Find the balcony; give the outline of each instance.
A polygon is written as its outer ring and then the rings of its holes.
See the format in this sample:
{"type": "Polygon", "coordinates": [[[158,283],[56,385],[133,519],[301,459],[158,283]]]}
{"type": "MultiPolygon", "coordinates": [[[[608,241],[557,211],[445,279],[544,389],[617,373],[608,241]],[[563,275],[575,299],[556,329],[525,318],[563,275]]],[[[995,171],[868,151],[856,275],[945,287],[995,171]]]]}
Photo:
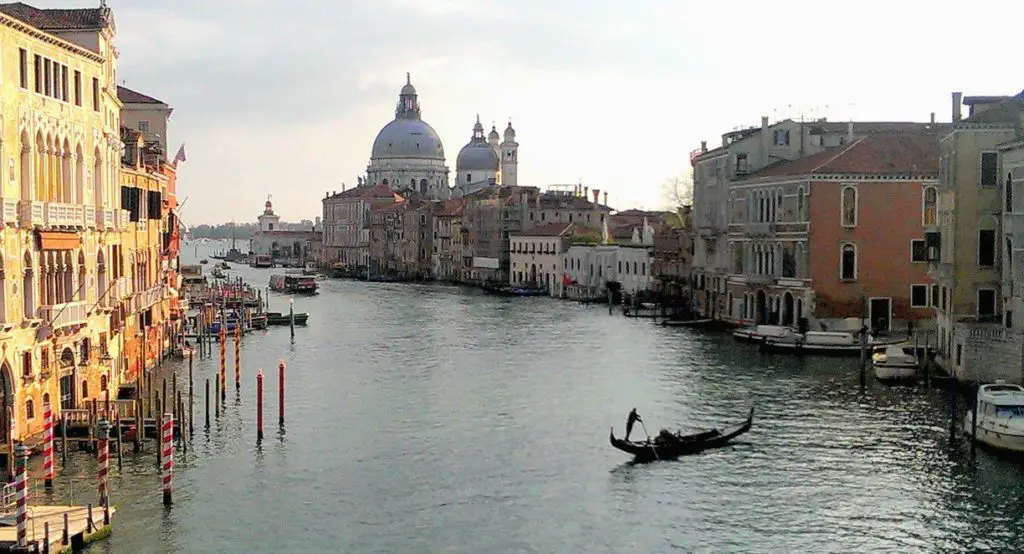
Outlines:
{"type": "Polygon", "coordinates": [[[17,226],[18,222],[18,204],[17,200],[4,198],[0,202],[2,202],[2,206],[0,206],[0,225],[7,226],[17,226]]]}
{"type": "Polygon", "coordinates": [[[115,211],[111,209],[106,209],[96,208],[94,213],[95,213],[96,228],[99,230],[113,230],[115,227],[115,211]]]}
{"type": "Polygon", "coordinates": [[[19,202],[19,218],[20,224],[23,228],[30,229],[37,227],[43,227],[45,222],[44,211],[44,202],[23,200],[19,202]]]}
{"type": "Polygon", "coordinates": [[[745,225],[745,231],[748,236],[770,236],[776,232],[776,223],[772,222],[759,222],[757,223],[749,223],[745,225]]]}
{"type": "Polygon", "coordinates": [[[84,211],[85,227],[89,229],[97,229],[97,209],[93,206],[85,206],[84,211]]]}
{"type": "Polygon", "coordinates": [[[143,311],[162,301],[164,294],[164,287],[161,285],[157,285],[141,292],[135,294],[134,305],[135,311],[143,311]]]}
{"type": "Polygon", "coordinates": [[[128,277],[122,277],[117,279],[110,285],[102,299],[102,305],[106,307],[113,307],[130,295],[131,289],[131,283],[128,277]]]}
{"type": "Polygon", "coordinates": [[[46,202],[43,207],[45,227],[50,228],[82,228],[85,226],[84,217],[84,207],[80,205],[54,202],[46,202]]]}
{"type": "Polygon", "coordinates": [[[748,283],[753,284],[773,284],[775,280],[775,275],[754,274],[746,275],[746,279],[748,283]]]}
{"type": "Polygon", "coordinates": [[[38,309],[38,318],[51,325],[53,329],[57,329],[77,325],[85,325],[88,315],[88,306],[87,302],[81,301],[61,304],[42,306],[38,309]]]}

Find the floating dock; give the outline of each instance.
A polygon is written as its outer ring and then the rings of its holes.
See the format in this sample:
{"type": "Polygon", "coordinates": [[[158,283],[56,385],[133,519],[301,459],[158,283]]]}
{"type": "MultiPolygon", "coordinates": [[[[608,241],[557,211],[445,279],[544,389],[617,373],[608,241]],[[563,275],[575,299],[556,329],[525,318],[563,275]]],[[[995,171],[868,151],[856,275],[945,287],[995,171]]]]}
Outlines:
{"type": "MultiPolygon", "coordinates": [[[[103,511],[101,507],[75,506],[53,506],[29,505],[27,523],[27,549],[18,549],[17,544],[17,532],[14,513],[0,514],[0,552],[32,552],[56,554],[81,550],[90,543],[107,538],[111,531],[111,524],[104,525],[103,511]],[[65,515],[67,523],[67,535],[65,543],[65,515]]],[[[112,506],[109,510],[111,522],[115,511],[112,506]]]]}

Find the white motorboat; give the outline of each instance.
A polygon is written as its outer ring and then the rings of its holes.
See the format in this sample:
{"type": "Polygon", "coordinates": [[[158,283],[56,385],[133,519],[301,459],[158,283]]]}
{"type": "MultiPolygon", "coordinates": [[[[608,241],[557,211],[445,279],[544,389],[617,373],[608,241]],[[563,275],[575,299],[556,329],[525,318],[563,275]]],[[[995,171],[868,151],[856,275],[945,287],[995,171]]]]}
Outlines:
{"type": "MultiPolygon", "coordinates": [[[[1014,384],[1008,384],[1001,380],[994,384],[980,385],[974,409],[977,413],[976,432],[976,441],[997,449],[1015,452],[1024,452],[1024,387],[1014,384]]],[[[969,438],[972,434],[973,416],[969,411],[964,419],[964,432],[969,438]]]]}
{"type": "MultiPolygon", "coordinates": [[[[860,356],[861,349],[860,336],[858,332],[846,331],[809,331],[803,334],[791,331],[780,337],[769,337],[763,342],[762,346],[765,350],[770,351],[800,354],[836,356],[860,356]]],[[[894,338],[876,338],[868,334],[866,347],[870,349],[876,347],[905,342],[906,337],[894,338]]]]}
{"type": "Polygon", "coordinates": [[[750,325],[737,329],[733,331],[733,337],[737,340],[743,342],[762,342],[766,339],[779,338],[784,337],[792,331],[791,327],[774,325],[750,325]]]}
{"type": "Polygon", "coordinates": [[[886,346],[876,346],[872,358],[876,379],[883,383],[890,384],[911,383],[916,381],[919,361],[912,346],[902,345],[888,345],[886,346]]]}

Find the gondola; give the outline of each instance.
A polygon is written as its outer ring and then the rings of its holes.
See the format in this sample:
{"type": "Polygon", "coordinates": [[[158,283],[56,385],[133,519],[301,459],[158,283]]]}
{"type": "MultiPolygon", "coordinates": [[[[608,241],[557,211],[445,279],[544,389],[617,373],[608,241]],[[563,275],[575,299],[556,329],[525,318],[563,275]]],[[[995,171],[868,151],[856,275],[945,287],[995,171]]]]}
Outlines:
{"type": "Polygon", "coordinates": [[[613,426],[610,432],[610,442],[613,447],[630,454],[635,457],[634,461],[641,463],[659,460],[669,460],[688,455],[699,453],[706,450],[725,446],[730,440],[747,432],[752,426],[754,408],[751,408],[748,418],[740,425],[727,429],[724,433],[714,429],[694,434],[686,435],[662,430],[657,437],[641,442],[632,441],[616,438],[613,426]]]}

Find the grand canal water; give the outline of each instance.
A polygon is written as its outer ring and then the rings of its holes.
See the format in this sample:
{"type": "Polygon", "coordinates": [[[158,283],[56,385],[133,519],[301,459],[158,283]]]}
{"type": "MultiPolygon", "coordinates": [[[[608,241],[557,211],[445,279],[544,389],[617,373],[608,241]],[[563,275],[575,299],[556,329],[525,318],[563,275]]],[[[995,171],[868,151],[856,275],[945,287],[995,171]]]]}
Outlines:
{"type": "MultiPolygon", "coordinates": [[[[857,362],[766,356],[727,337],[654,326],[650,321],[608,316],[607,310],[544,299],[500,299],[451,287],[323,281],[321,296],[295,299],[297,310],[310,312],[310,327],[297,329],[294,345],[285,327],[243,340],[244,384],[239,398],[231,391],[226,412],[207,433],[199,424],[190,453],[179,461],[173,508],[163,509],[152,446],[144,456],[126,458],[123,472],[113,470],[112,497],[118,509],[113,537],[91,551],[124,553],[317,552],[665,552],[673,550],[727,552],[953,552],[979,549],[1017,550],[1024,536],[1024,465],[979,452],[973,462],[963,444],[949,445],[947,400],[940,391],[886,389],[872,383],[864,396],[858,392],[857,362]],[[733,447],[674,462],[632,465],[607,443],[609,425],[622,434],[626,413],[635,405],[653,433],[659,425],[697,429],[741,420],[752,401],[758,409],[754,429],[733,447]],[[267,369],[268,438],[259,447],[255,441],[254,375],[258,366],[267,369]],[[276,427],[276,361],[288,362],[288,424],[283,434],[276,427]]],[[[73,454],[57,482],[57,498],[95,501],[94,460],[73,454]]],[[[196,362],[197,389],[215,374],[214,359],[196,362]]],[[[235,273],[264,286],[270,272],[240,267],[235,273]]],[[[286,311],[285,297],[272,295],[271,303],[286,311]]]]}

